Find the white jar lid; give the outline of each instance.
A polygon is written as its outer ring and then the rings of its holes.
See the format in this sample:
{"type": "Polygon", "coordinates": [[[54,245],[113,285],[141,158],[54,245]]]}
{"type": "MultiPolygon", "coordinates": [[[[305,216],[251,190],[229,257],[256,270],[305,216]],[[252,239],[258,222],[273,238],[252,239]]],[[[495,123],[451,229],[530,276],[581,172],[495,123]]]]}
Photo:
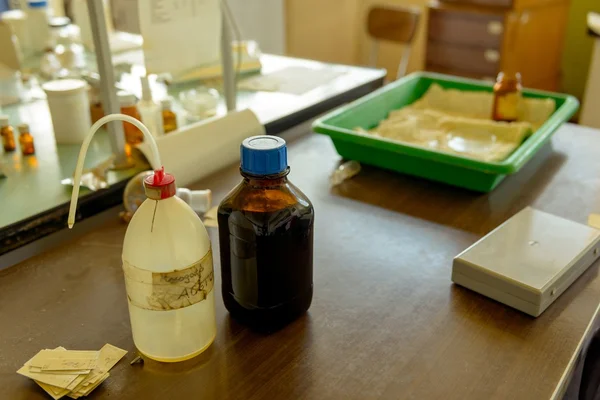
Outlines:
{"type": "Polygon", "coordinates": [[[9,124],[9,117],[6,115],[0,115],[0,127],[8,126],[9,124]]]}
{"type": "Polygon", "coordinates": [[[63,79],[61,80],[56,80],[47,82],[42,85],[43,90],[45,91],[47,95],[66,95],[75,93],[86,89],[87,84],[85,81],[76,79],[63,79]]]}

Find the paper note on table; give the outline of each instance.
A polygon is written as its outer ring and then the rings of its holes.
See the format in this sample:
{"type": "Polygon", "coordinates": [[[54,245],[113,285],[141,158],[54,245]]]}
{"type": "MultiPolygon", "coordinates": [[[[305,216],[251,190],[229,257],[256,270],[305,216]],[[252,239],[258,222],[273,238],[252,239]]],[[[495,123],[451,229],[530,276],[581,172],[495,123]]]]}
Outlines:
{"type": "Polygon", "coordinates": [[[77,398],[88,395],[91,391],[109,377],[108,371],[128,352],[106,343],[100,351],[69,351],[61,347],[51,350],[41,350],[21,368],[16,372],[35,380],[50,396],[56,400],[66,395],[72,398],[77,398]]]}
{"type": "Polygon", "coordinates": [[[238,88],[244,90],[279,92],[300,95],[330,82],[345,73],[345,71],[320,68],[296,67],[289,67],[266,74],[250,77],[239,82],[238,88]]]}
{"type": "Polygon", "coordinates": [[[221,19],[220,0],[146,0],[138,2],[140,32],[143,38],[143,47],[146,70],[148,74],[168,73],[177,74],[190,70],[202,65],[217,63],[220,57],[221,19]]]}
{"type": "Polygon", "coordinates": [[[29,361],[29,366],[39,368],[42,370],[85,370],[94,368],[99,354],[97,351],[77,351],[55,350],[41,350],[34,358],[29,361]]]}
{"type": "Polygon", "coordinates": [[[35,380],[41,382],[54,386],[62,388],[67,388],[73,381],[80,376],[77,374],[49,374],[34,372],[29,372],[29,368],[26,364],[18,370],[17,373],[35,380]]]}

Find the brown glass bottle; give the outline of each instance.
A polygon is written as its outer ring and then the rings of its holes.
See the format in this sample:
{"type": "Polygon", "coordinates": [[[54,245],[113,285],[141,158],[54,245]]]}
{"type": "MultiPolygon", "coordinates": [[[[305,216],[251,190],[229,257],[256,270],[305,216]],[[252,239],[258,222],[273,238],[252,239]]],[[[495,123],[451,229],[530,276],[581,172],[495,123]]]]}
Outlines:
{"type": "MultiPolygon", "coordinates": [[[[117,94],[120,106],[120,112],[141,121],[141,118],[137,106],[137,98],[133,94],[123,91],[119,91],[117,94]]],[[[135,126],[128,122],[123,122],[123,126],[125,138],[125,153],[128,157],[132,155],[132,148],[136,145],[142,143],[144,139],[143,133],[135,126]]]]}
{"type": "Polygon", "coordinates": [[[3,146],[5,152],[11,152],[16,149],[16,145],[13,128],[10,125],[8,116],[1,115],[0,118],[0,134],[3,146]]]}
{"type": "Polygon", "coordinates": [[[177,119],[177,115],[173,112],[172,107],[172,98],[168,97],[161,101],[162,112],[163,126],[163,130],[165,134],[177,130],[178,126],[177,119]]]}
{"type": "Polygon", "coordinates": [[[19,137],[19,141],[21,149],[22,155],[26,156],[35,154],[34,139],[29,130],[29,124],[19,124],[18,129],[20,134],[19,137]]]}
{"type": "Polygon", "coordinates": [[[494,86],[494,91],[493,112],[492,119],[496,121],[513,122],[518,119],[518,110],[522,97],[521,75],[518,73],[506,73],[500,72],[498,75],[497,80],[494,86]]]}
{"type": "Polygon", "coordinates": [[[273,174],[252,174],[245,170],[242,163],[242,175],[244,179],[220,204],[218,214],[223,300],[232,317],[258,330],[275,330],[302,314],[310,307],[313,291],[313,239],[314,209],[307,197],[287,179],[289,168],[273,174]]]}

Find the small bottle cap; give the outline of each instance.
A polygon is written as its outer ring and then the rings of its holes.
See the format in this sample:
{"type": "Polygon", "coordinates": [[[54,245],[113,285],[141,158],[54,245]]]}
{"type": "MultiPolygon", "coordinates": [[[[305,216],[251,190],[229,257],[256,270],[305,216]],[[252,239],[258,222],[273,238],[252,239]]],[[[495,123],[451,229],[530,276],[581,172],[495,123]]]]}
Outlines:
{"type": "Polygon", "coordinates": [[[281,173],[287,169],[287,149],[285,140],[279,137],[273,136],[254,136],[244,140],[241,146],[241,168],[243,172],[255,175],[272,175],[281,173]]]}
{"type": "Polygon", "coordinates": [[[28,3],[28,7],[31,8],[43,8],[47,7],[47,1],[45,0],[36,0],[34,1],[29,1],[28,3]]]}
{"type": "Polygon", "coordinates": [[[42,84],[42,88],[48,96],[52,96],[67,95],[84,91],[86,90],[88,85],[84,80],[74,79],[61,79],[47,82],[42,84]]]}
{"type": "Polygon", "coordinates": [[[137,103],[137,99],[135,95],[126,91],[118,91],[117,94],[120,106],[124,107],[128,106],[132,106],[136,104],[137,103]]]}
{"type": "Polygon", "coordinates": [[[9,117],[6,115],[0,115],[0,127],[4,127],[9,125],[9,117]]]}
{"type": "Polygon", "coordinates": [[[167,97],[161,100],[161,106],[162,110],[171,110],[172,106],[173,98],[171,97],[167,97]]]}
{"type": "Polygon", "coordinates": [[[28,133],[29,131],[29,125],[25,123],[21,124],[20,123],[17,127],[19,132],[22,133],[28,133]]]}
{"type": "Polygon", "coordinates": [[[154,171],[154,174],[147,176],[144,180],[145,193],[148,198],[156,200],[160,200],[175,196],[176,192],[175,178],[170,174],[164,172],[164,167],[160,167],[162,168],[154,171]]]}
{"type": "Polygon", "coordinates": [[[49,23],[50,27],[55,28],[65,27],[69,25],[71,22],[70,18],[65,16],[54,16],[49,18],[49,23]]]}

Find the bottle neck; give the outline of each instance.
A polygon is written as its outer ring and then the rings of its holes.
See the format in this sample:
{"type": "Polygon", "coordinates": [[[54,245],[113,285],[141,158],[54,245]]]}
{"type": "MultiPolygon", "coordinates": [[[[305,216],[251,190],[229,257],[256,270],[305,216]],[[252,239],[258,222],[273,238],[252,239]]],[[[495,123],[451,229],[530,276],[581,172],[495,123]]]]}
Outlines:
{"type": "Polygon", "coordinates": [[[255,175],[247,173],[240,169],[240,172],[244,179],[244,182],[252,186],[264,186],[262,187],[271,186],[276,186],[284,184],[288,181],[287,177],[290,171],[289,167],[285,170],[278,174],[268,175],[255,175]]]}

